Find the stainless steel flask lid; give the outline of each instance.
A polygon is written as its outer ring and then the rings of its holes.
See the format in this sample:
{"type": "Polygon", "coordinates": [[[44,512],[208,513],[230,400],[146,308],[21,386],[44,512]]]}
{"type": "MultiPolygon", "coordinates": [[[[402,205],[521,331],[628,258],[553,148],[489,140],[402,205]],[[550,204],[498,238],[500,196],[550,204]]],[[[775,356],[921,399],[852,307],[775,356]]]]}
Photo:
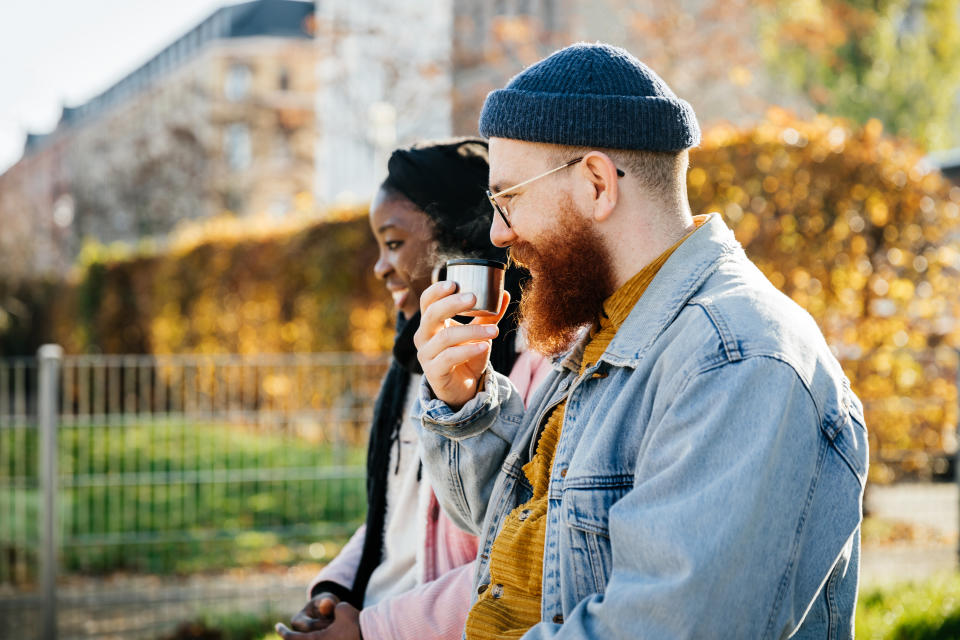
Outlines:
{"type": "Polygon", "coordinates": [[[506,264],[500,261],[484,259],[454,259],[448,260],[445,264],[447,267],[459,265],[477,265],[497,268],[505,270],[506,264]]]}

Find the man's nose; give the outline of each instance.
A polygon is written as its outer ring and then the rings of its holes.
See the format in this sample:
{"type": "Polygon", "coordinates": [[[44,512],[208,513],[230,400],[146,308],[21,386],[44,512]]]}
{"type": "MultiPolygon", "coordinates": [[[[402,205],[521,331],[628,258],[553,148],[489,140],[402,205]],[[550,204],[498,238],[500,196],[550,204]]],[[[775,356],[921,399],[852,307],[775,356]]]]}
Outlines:
{"type": "Polygon", "coordinates": [[[516,241],[517,236],[512,227],[508,227],[499,214],[495,213],[491,222],[490,237],[492,244],[498,247],[508,247],[516,241]]]}

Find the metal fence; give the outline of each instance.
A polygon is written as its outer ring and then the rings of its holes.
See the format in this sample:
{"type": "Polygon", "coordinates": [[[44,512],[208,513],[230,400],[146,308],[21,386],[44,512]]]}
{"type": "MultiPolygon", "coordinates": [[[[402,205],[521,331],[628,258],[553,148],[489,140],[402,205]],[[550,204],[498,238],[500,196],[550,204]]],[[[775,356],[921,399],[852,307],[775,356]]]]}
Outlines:
{"type": "MultiPolygon", "coordinates": [[[[338,546],[360,521],[365,508],[363,460],[371,410],[388,358],[345,354],[123,356],[63,356],[58,346],[47,346],[34,358],[0,359],[0,638],[158,638],[180,623],[207,614],[271,612],[285,618],[302,606],[305,586],[318,566],[336,553],[338,546]]],[[[925,395],[891,394],[865,400],[871,437],[907,418],[913,440],[927,448],[872,450],[875,464],[906,471],[895,484],[868,489],[861,576],[866,586],[922,576],[957,564],[959,496],[947,445],[955,448],[956,392],[960,362],[954,350],[891,353],[888,364],[853,363],[857,367],[877,366],[877,381],[913,371],[925,381],[944,381],[925,395]]]]}
{"type": "Polygon", "coordinates": [[[181,621],[209,611],[285,611],[301,602],[309,576],[286,568],[330,558],[337,546],[329,542],[347,536],[361,519],[365,508],[363,461],[372,405],[387,359],[353,354],[110,356],[65,356],[53,345],[43,348],[37,358],[0,359],[0,638],[157,637],[181,621]]]}

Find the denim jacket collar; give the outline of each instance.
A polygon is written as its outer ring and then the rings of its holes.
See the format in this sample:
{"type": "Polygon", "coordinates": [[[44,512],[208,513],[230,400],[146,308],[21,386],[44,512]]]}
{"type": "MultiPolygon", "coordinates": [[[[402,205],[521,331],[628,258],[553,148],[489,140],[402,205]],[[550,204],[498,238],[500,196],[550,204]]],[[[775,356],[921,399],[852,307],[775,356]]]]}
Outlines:
{"type": "MultiPolygon", "coordinates": [[[[667,327],[726,256],[741,249],[733,234],[717,213],[710,213],[706,221],[681,244],[658,272],[600,359],[614,366],[635,367],[656,339],[667,327]]],[[[568,353],[560,358],[555,364],[577,373],[588,338],[586,332],[568,353]]]]}

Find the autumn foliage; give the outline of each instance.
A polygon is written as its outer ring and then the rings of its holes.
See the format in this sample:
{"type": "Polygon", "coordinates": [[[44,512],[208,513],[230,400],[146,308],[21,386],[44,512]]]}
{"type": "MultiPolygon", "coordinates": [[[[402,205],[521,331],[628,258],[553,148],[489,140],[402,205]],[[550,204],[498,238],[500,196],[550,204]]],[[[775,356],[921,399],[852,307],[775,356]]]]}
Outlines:
{"type": "Polygon", "coordinates": [[[956,378],[960,323],[960,189],[922,165],[922,152],[911,144],[885,137],[877,120],[861,127],[823,116],[807,123],[775,109],[764,123],[751,129],[713,128],[693,155],[687,183],[694,212],[721,211],[747,252],[773,283],[813,315],[851,380],[852,386],[864,403],[874,462],[872,478],[889,479],[894,472],[927,468],[930,456],[953,448],[957,418],[956,378]]]}
{"type": "Polygon", "coordinates": [[[98,351],[109,353],[265,353],[339,351],[383,352],[391,346],[394,321],[387,294],[372,272],[377,250],[364,211],[356,210],[351,219],[314,224],[289,233],[199,239],[184,250],[119,260],[90,260],[78,283],[65,288],[54,304],[53,335],[69,352],[98,351]]]}
{"type": "MultiPolygon", "coordinates": [[[[922,153],[912,144],[885,136],[878,121],[859,127],[824,116],[806,122],[774,109],[763,124],[745,130],[721,125],[706,132],[703,144],[692,153],[688,184],[693,212],[720,211],[748,253],[773,283],[814,316],[864,404],[873,455],[872,478],[886,481],[900,472],[930,469],[932,460],[955,447],[957,351],[960,337],[960,189],[922,165],[922,153]]],[[[118,353],[254,353],[343,350],[380,353],[391,345],[393,317],[389,299],[371,272],[377,251],[363,211],[357,210],[340,222],[315,223],[279,234],[200,234],[185,246],[140,257],[88,260],[78,281],[59,288],[46,315],[53,318],[52,337],[71,352],[98,351],[118,353]]]]}

